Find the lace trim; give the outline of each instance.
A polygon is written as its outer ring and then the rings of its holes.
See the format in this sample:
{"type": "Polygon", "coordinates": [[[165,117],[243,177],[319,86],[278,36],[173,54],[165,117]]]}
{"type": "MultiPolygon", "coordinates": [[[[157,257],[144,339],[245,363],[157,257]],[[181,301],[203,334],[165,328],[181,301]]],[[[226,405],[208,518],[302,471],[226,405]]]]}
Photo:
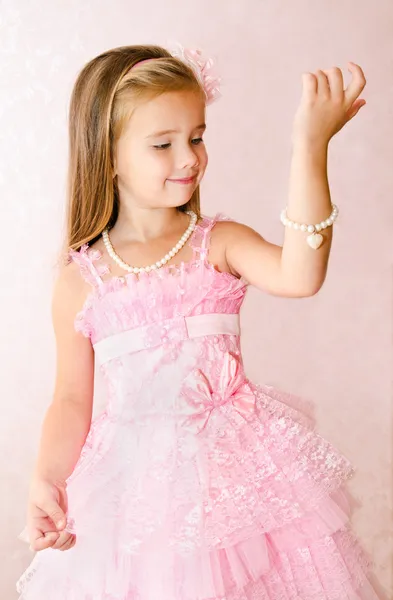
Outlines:
{"type": "Polygon", "coordinates": [[[107,273],[111,270],[107,264],[101,264],[96,266],[93,264],[101,259],[102,253],[98,250],[89,248],[88,244],[85,244],[77,251],[70,249],[68,255],[70,259],[79,265],[81,275],[86,282],[90,284],[93,288],[100,287],[103,285],[102,275],[107,273]]]}
{"type": "MultiPolygon", "coordinates": [[[[137,296],[143,296],[147,285],[152,293],[152,286],[159,284],[165,279],[173,278],[180,297],[184,292],[183,286],[184,277],[198,271],[202,268],[213,281],[219,282],[220,286],[228,286],[228,293],[237,297],[243,295],[249,283],[242,278],[240,279],[228,272],[220,272],[214,266],[206,260],[199,260],[189,262],[185,262],[175,265],[167,265],[157,270],[137,275],[132,273],[128,273],[123,276],[115,276],[102,281],[101,287],[94,287],[87,296],[82,308],[75,317],[75,328],[87,337],[91,337],[93,327],[87,315],[93,310],[97,302],[109,293],[133,287],[137,296]]],[[[161,296],[164,292],[161,289],[157,291],[157,296],[161,296]]]]}
{"type": "Polygon", "coordinates": [[[193,235],[189,242],[190,247],[194,250],[194,259],[199,255],[200,259],[204,260],[207,259],[210,248],[211,234],[210,236],[211,231],[217,222],[222,221],[233,221],[233,219],[221,213],[217,213],[213,218],[209,217],[203,217],[201,222],[197,224],[193,235]]]}

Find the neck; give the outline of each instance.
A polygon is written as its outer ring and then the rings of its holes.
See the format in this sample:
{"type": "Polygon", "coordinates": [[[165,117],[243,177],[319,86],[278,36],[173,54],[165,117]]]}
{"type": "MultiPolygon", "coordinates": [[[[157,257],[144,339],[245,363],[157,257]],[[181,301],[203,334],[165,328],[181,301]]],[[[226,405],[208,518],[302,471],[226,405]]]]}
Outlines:
{"type": "Polygon", "coordinates": [[[185,226],[189,220],[189,216],[180,211],[176,208],[157,208],[125,207],[121,205],[118,218],[111,232],[111,235],[131,241],[145,242],[171,232],[171,230],[176,230],[183,221],[185,226]]]}

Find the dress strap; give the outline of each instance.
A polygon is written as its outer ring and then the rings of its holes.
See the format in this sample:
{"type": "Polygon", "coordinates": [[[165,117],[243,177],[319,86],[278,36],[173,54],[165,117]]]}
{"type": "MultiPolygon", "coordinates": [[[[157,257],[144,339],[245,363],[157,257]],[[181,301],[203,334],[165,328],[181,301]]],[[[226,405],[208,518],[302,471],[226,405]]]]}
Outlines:
{"type": "Polygon", "coordinates": [[[211,231],[218,221],[232,221],[233,219],[222,213],[218,213],[213,217],[202,216],[202,220],[197,225],[189,244],[193,250],[193,256],[194,260],[199,258],[202,260],[206,260],[209,253],[211,235],[211,231]]]}
{"type": "Polygon", "coordinates": [[[82,278],[94,288],[100,288],[104,283],[101,276],[109,271],[109,267],[106,265],[101,265],[97,267],[93,264],[101,258],[102,254],[99,250],[89,248],[88,244],[85,244],[77,251],[70,249],[68,253],[68,259],[79,265],[80,271],[82,278]]]}

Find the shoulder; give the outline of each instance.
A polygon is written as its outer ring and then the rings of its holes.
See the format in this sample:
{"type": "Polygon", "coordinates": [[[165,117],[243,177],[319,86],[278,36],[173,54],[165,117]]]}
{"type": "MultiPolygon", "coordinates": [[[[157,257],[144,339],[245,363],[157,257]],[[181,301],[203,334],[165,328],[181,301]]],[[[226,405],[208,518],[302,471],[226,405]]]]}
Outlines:
{"type": "Polygon", "coordinates": [[[55,281],[54,290],[64,293],[71,293],[78,290],[81,286],[81,282],[83,282],[80,275],[80,269],[79,265],[76,261],[70,260],[72,261],[66,261],[59,266],[55,281]]]}
{"type": "Polygon", "coordinates": [[[80,310],[91,288],[81,276],[81,271],[78,257],[81,257],[79,251],[69,251],[59,266],[54,283],[52,297],[52,307],[53,315],[62,318],[69,314],[71,318],[80,310]]]}
{"type": "Polygon", "coordinates": [[[257,237],[261,239],[262,236],[250,226],[234,220],[221,214],[220,214],[208,219],[211,221],[212,239],[225,244],[233,244],[240,240],[257,237]]]}
{"type": "Polygon", "coordinates": [[[229,259],[230,249],[237,245],[239,240],[247,242],[248,236],[259,235],[248,226],[244,225],[221,213],[219,213],[212,217],[203,216],[199,224],[200,228],[204,232],[200,240],[204,239],[209,251],[209,262],[213,263],[219,271],[226,271],[238,277],[236,270],[232,268],[229,259]]]}

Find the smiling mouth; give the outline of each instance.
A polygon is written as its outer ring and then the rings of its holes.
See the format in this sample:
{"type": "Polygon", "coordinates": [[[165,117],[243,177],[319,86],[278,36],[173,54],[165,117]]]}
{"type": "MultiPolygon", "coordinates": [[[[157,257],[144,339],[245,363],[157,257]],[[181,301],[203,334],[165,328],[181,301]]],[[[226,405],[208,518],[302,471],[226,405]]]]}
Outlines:
{"type": "Polygon", "coordinates": [[[193,183],[196,179],[196,174],[195,176],[187,178],[177,179],[168,179],[168,181],[169,181],[180,184],[188,184],[193,183]]]}

